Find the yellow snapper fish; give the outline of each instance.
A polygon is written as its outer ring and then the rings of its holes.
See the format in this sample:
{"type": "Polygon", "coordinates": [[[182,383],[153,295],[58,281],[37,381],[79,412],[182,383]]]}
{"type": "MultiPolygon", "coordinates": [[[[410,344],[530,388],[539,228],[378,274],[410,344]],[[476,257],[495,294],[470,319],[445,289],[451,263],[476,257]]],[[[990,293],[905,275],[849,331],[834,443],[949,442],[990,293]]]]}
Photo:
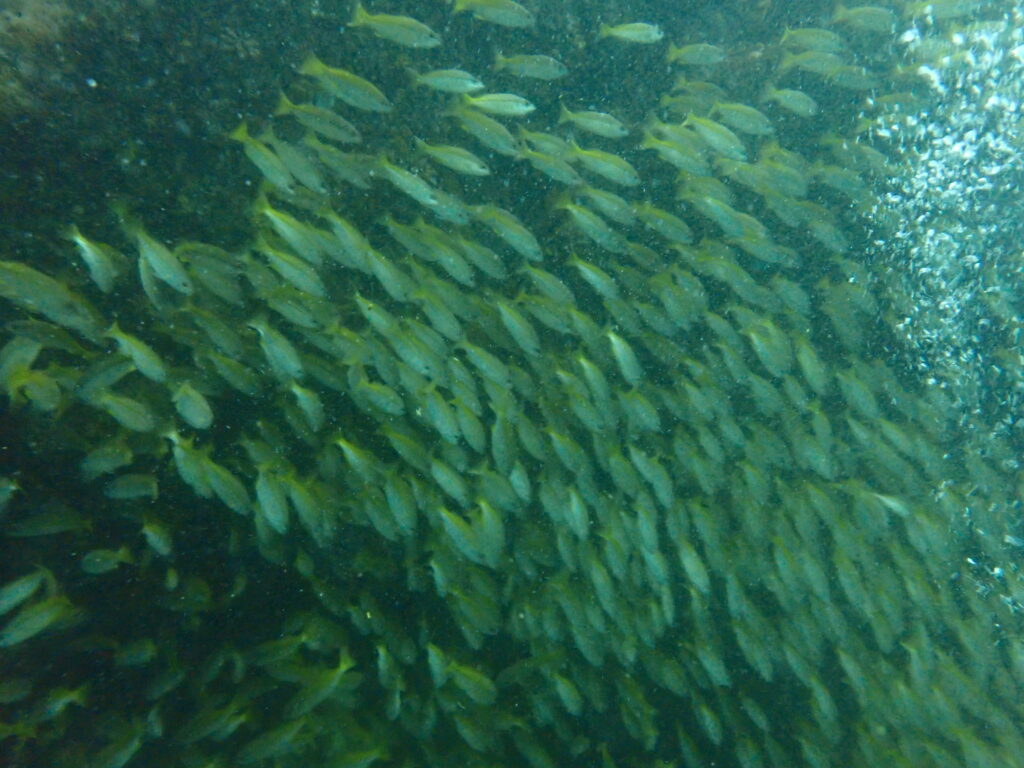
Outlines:
{"type": "Polygon", "coordinates": [[[275,111],[275,116],[286,115],[291,115],[303,126],[326,138],[343,143],[359,143],[363,140],[357,128],[344,118],[331,110],[311,104],[296,104],[290,101],[285,94],[281,92],[278,105],[275,111]]]}
{"type": "Polygon", "coordinates": [[[484,89],[484,83],[471,73],[458,69],[443,69],[420,73],[410,69],[409,72],[415,85],[427,87],[440,92],[459,94],[472,93],[484,89]]]}
{"type": "Polygon", "coordinates": [[[99,335],[99,316],[96,310],[82,297],[68,289],[60,282],[22,263],[10,261],[0,261],[0,296],[9,300],[26,310],[43,316],[55,323],[76,332],[89,339],[96,339],[99,335]]]}
{"type": "Polygon", "coordinates": [[[357,1],[352,20],[348,23],[348,27],[367,27],[378,37],[411,48],[431,48],[441,45],[441,37],[429,27],[413,18],[401,15],[383,14],[372,14],[366,11],[361,2],[357,1]]]}
{"type": "Polygon", "coordinates": [[[499,50],[495,56],[494,71],[503,71],[518,77],[546,80],[558,79],[567,75],[569,71],[567,67],[559,61],[549,56],[537,54],[525,54],[505,56],[499,50]]]}
{"type": "Polygon", "coordinates": [[[270,147],[250,135],[246,123],[242,122],[238,127],[229,134],[229,138],[241,143],[245,154],[270,184],[284,192],[290,194],[294,192],[294,178],[281,159],[270,147]]]}
{"type": "Polygon", "coordinates": [[[115,281],[124,270],[126,264],[124,256],[108,245],[90,240],[81,233],[76,225],[71,224],[65,232],[65,237],[75,243],[93,281],[104,293],[108,293],[113,289],[115,281]]]}
{"type": "Polygon", "coordinates": [[[419,150],[437,162],[459,173],[475,176],[484,176],[490,174],[490,170],[485,163],[472,153],[462,148],[454,146],[430,144],[417,137],[413,140],[418,150],[419,150]]]}
{"type": "Polygon", "coordinates": [[[563,103],[560,108],[559,124],[568,122],[585,131],[607,138],[619,138],[628,134],[628,130],[617,117],[603,112],[593,111],[584,111],[574,112],[566,108],[563,103]]]}
{"type": "Polygon", "coordinates": [[[695,43],[681,46],[670,45],[667,57],[667,62],[685,65],[708,66],[719,63],[727,57],[724,50],[718,46],[706,43],[695,43]]]}
{"type": "Polygon", "coordinates": [[[465,103],[485,113],[508,117],[519,117],[527,115],[535,110],[535,106],[525,98],[512,93],[490,93],[477,96],[464,95],[462,98],[465,103]]]}
{"type": "Polygon", "coordinates": [[[453,8],[454,13],[465,11],[470,11],[475,19],[513,28],[533,27],[536,18],[529,10],[512,0],[455,0],[453,8]]]}
{"type": "Polygon", "coordinates": [[[315,78],[325,90],[357,109],[386,113],[392,110],[392,104],[378,88],[368,81],[346,70],[328,66],[314,55],[310,55],[300,67],[299,72],[315,78]]]}
{"type": "Polygon", "coordinates": [[[628,42],[643,44],[653,44],[663,39],[664,34],[660,27],[654,24],[642,22],[635,22],[612,26],[605,24],[600,25],[599,37],[603,39],[609,37],[628,42]]]}

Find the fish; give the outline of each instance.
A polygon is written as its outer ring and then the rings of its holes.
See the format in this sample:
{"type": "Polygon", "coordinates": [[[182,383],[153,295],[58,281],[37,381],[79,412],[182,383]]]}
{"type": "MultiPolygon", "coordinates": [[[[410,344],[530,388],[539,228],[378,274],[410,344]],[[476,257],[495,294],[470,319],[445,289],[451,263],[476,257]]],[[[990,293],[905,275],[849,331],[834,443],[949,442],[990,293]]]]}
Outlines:
{"type": "Polygon", "coordinates": [[[17,538],[26,538],[55,535],[63,533],[90,530],[92,526],[92,521],[75,511],[68,508],[58,507],[57,508],[36,512],[27,517],[17,520],[13,520],[5,523],[3,531],[5,535],[17,538]]]}
{"type": "Polygon", "coordinates": [[[496,356],[484,349],[464,340],[459,345],[465,352],[470,362],[484,378],[505,390],[509,390],[512,386],[511,375],[507,366],[496,356]]]}
{"type": "Polygon", "coordinates": [[[358,0],[357,0],[349,26],[354,28],[367,27],[378,37],[413,49],[429,49],[441,45],[441,38],[435,31],[421,22],[407,16],[387,14],[370,14],[358,0]]]}
{"type": "Polygon", "coordinates": [[[241,283],[242,264],[239,255],[208,244],[185,241],[177,244],[174,249],[174,255],[191,267],[191,274],[200,286],[216,297],[235,307],[241,307],[244,303],[243,289],[241,283]]]}
{"type": "Polygon", "coordinates": [[[295,179],[279,156],[269,147],[249,134],[247,125],[244,121],[229,134],[229,138],[242,144],[243,150],[246,156],[257,168],[268,182],[276,188],[290,195],[294,190],[295,179]]]}
{"type": "Polygon", "coordinates": [[[120,474],[108,482],[104,489],[104,495],[112,499],[125,500],[147,498],[151,500],[158,498],[158,484],[154,475],[138,473],[120,474]]]}
{"type": "Polygon", "coordinates": [[[498,696],[497,688],[488,677],[474,668],[451,661],[448,665],[447,678],[470,699],[477,704],[487,706],[494,704],[498,696]]]}
{"type": "Polygon", "coordinates": [[[583,279],[600,295],[607,299],[616,299],[620,297],[620,288],[612,276],[597,266],[580,259],[576,254],[572,254],[567,263],[575,268],[583,279]]]}
{"type": "Polygon", "coordinates": [[[744,162],[747,158],[745,145],[729,128],[709,118],[701,117],[691,114],[684,120],[684,125],[692,128],[704,141],[711,150],[727,158],[744,162]]]}
{"type": "Polygon", "coordinates": [[[212,493],[228,508],[241,515],[248,514],[252,505],[245,485],[231,471],[208,456],[200,458],[200,469],[212,493]]]}
{"type": "Polygon", "coordinates": [[[473,176],[485,176],[490,175],[491,171],[481,159],[467,150],[459,147],[447,145],[437,145],[429,144],[418,137],[413,139],[417,148],[437,162],[457,172],[473,176]]]}
{"type": "Polygon", "coordinates": [[[570,143],[562,138],[553,134],[537,131],[530,131],[520,126],[518,133],[519,138],[535,150],[562,159],[566,159],[571,151],[570,143]]]}
{"type": "Polygon", "coordinates": [[[245,365],[229,357],[214,351],[207,351],[203,354],[202,359],[208,360],[218,375],[235,390],[251,397],[255,396],[260,392],[261,383],[255,372],[245,365]]]}
{"type": "Polygon", "coordinates": [[[469,11],[476,19],[511,28],[528,28],[534,26],[535,20],[534,14],[526,8],[513,0],[455,0],[452,11],[454,13],[469,11]]]}
{"type": "Polygon", "coordinates": [[[493,205],[486,204],[472,207],[474,218],[487,226],[511,247],[529,261],[543,261],[543,251],[536,238],[515,215],[508,211],[493,205]]]}
{"type": "Polygon", "coordinates": [[[590,148],[583,148],[573,142],[572,147],[572,157],[581,163],[589,171],[621,186],[633,187],[640,185],[640,177],[636,170],[629,162],[615,154],[601,150],[590,148]]]}
{"type": "Polygon", "coordinates": [[[811,50],[837,54],[842,52],[846,47],[840,35],[836,31],[814,27],[804,27],[802,28],[787,28],[783,34],[779,44],[784,47],[802,51],[811,50]]]}
{"type": "Polygon", "coordinates": [[[305,370],[298,353],[291,341],[273,327],[265,317],[259,316],[249,320],[248,326],[257,332],[260,345],[265,357],[271,368],[278,377],[284,381],[293,380],[298,381],[304,378],[305,370]]]}
{"type": "Polygon", "coordinates": [[[302,143],[312,149],[323,166],[340,180],[359,189],[366,190],[370,189],[373,167],[377,158],[368,155],[345,152],[334,146],[320,141],[313,132],[309,132],[302,139],[302,143]]]}
{"type": "Polygon", "coordinates": [[[692,230],[686,222],[673,214],[647,203],[640,203],[634,207],[636,215],[645,226],[661,235],[671,242],[685,244],[693,242],[694,238],[692,230]]]}
{"type": "Polygon", "coordinates": [[[775,130],[769,118],[755,108],[745,104],[717,102],[712,109],[712,114],[716,115],[722,122],[734,129],[751,135],[760,136],[772,135],[775,130]]]}
{"type": "Polygon", "coordinates": [[[315,78],[324,89],[351,106],[361,110],[380,113],[388,113],[392,111],[393,105],[379,88],[367,80],[347,70],[328,66],[314,55],[310,55],[301,66],[298,72],[315,78]]]}
{"type": "Polygon", "coordinates": [[[541,351],[540,340],[530,321],[508,302],[498,299],[495,303],[502,323],[517,344],[528,356],[533,357],[539,356],[541,351]]]}
{"type": "Polygon", "coordinates": [[[69,240],[75,243],[93,281],[103,293],[110,293],[119,277],[125,272],[126,259],[120,252],[106,244],[93,241],[85,237],[74,223],[65,230],[64,236],[69,240]]]}
{"type": "MultiPolygon", "coordinates": [[[[481,548],[476,532],[470,524],[460,515],[442,507],[436,511],[441,519],[443,530],[457,549],[467,558],[471,561],[480,564],[486,564],[485,557],[481,548]]],[[[447,680],[447,669],[443,676],[447,680]]]]}
{"type": "Polygon", "coordinates": [[[370,273],[369,256],[372,251],[372,247],[363,234],[352,223],[329,208],[320,210],[320,216],[328,222],[333,236],[332,246],[328,251],[328,255],[343,266],[365,273],[370,273]]]}
{"type": "Polygon", "coordinates": [[[319,267],[323,261],[324,242],[319,233],[310,225],[296,218],[287,212],[273,207],[265,196],[260,196],[254,205],[254,211],[264,217],[270,224],[273,230],[300,256],[308,262],[319,267]]]}
{"type": "Polygon", "coordinates": [[[338,692],[339,687],[343,684],[345,676],[357,665],[346,647],[339,651],[339,659],[337,664],[323,669],[317,668],[310,670],[303,669],[299,679],[300,689],[284,705],[285,716],[289,719],[300,718],[310,713],[319,705],[338,692]]]}
{"type": "Polygon", "coordinates": [[[496,51],[494,69],[498,72],[506,72],[517,77],[545,80],[555,80],[563,78],[569,74],[568,68],[555,58],[541,54],[519,54],[508,56],[503,55],[500,51],[496,51]]]}
{"type": "Polygon", "coordinates": [[[271,466],[263,465],[258,470],[255,486],[256,507],[262,518],[270,528],[280,534],[284,534],[288,531],[290,511],[288,488],[287,482],[282,475],[271,466]]]}
{"type": "Polygon", "coordinates": [[[635,353],[630,344],[621,336],[609,328],[605,334],[611,348],[612,354],[624,379],[632,386],[638,386],[644,379],[643,370],[635,353]]]}
{"type": "Polygon", "coordinates": [[[63,594],[57,594],[23,606],[0,630],[0,647],[8,648],[22,643],[50,629],[73,622],[81,615],[81,611],[63,594]]]}
{"type": "Polygon", "coordinates": [[[152,410],[147,404],[124,395],[108,391],[101,391],[88,400],[97,407],[107,413],[122,426],[130,430],[138,432],[154,432],[157,426],[156,418],[152,410]]]}
{"type": "Polygon", "coordinates": [[[285,92],[280,92],[278,104],[274,112],[275,116],[290,115],[307,128],[325,138],[347,144],[361,143],[363,139],[362,135],[358,128],[346,119],[332,110],[321,107],[314,104],[296,104],[289,100],[285,92]]]}
{"type": "Polygon", "coordinates": [[[763,318],[748,325],[740,332],[747,337],[756,356],[767,371],[776,377],[781,378],[793,367],[793,352],[788,338],[768,318],[763,318]]]}
{"type": "Polygon", "coordinates": [[[9,612],[31,598],[44,583],[49,583],[51,587],[54,586],[53,575],[44,568],[39,568],[15,579],[0,587],[0,616],[9,612]]]}
{"type": "Polygon", "coordinates": [[[855,170],[832,165],[817,163],[810,170],[815,181],[855,200],[866,190],[866,185],[864,180],[855,170]]]}
{"type": "Polygon", "coordinates": [[[423,206],[430,208],[438,204],[438,199],[432,186],[415,173],[390,162],[386,156],[382,156],[377,163],[383,177],[395,187],[423,206]]]}
{"type": "Polygon", "coordinates": [[[598,245],[607,250],[616,253],[622,253],[626,251],[626,243],[624,238],[610,226],[597,214],[585,207],[565,200],[555,205],[566,211],[577,228],[591,240],[598,245]]]}
{"type": "Polygon", "coordinates": [[[526,160],[535,169],[546,176],[559,183],[570,185],[582,184],[583,180],[567,161],[559,157],[536,151],[527,146],[520,150],[519,157],[526,160]]]}
{"type": "Polygon", "coordinates": [[[631,22],[612,26],[605,24],[600,25],[598,38],[606,38],[610,37],[627,42],[645,44],[652,44],[661,41],[664,37],[664,33],[658,25],[644,22],[631,22]]]}
{"type": "MultiPolygon", "coordinates": [[[[469,488],[460,474],[444,461],[435,457],[430,460],[430,474],[437,484],[439,488],[463,509],[468,508],[470,501],[469,488]]],[[[451,430],[450,436],[454,438],[455,430],[451,430]]],[[[448,442],[454,442],[450,438],[448,442]]],[[[449,428],[443,431],[448,432],[449,428]]]]}
{"type": "Polygon", "coordinates": [[[284,250],[272,247],[265,239],[258,239],[255,246],[257,252],[264,256],[270,267],[279,275],[298,290],[311,296],[322,299],[326,298],[327,290],[315,267],[306,260],[284,250]]]}
{"type": "Polygon", "coordinates": [[[237,754],[237,761],[239,765],[247,765],[260,763],[272,758],[287,754],[297,748],[297,740],[300,730],[307,725],[307,718],[298,717],[268,730],[264,730],[258,735],[242,744],[237,754]]]}
{"type": "Polygon", "coordinates": [[[270,145],[297,182],[307,189],[320,194],[327,194],[327,189],[325,180],[316,157],[305,144],[297,145],[282,140],[274,134],[272,130],[267,130],[260,138],[270,145]]]}
{"type": "Polygon", "coordinates": [[[523,97],[510,93],[487,93],[479,95],[466,94],[462,96],[463,102],[468,106],[489,114],[510,117],[520,117],[528,115],[536,109],[534,105],[523,97]]]}
{"type": "Polygon", "coordinates": [[[18,377],[26,374],[36,361],[43,349],[43,345],[32,339],[21,336],[14,336],[5,344],[0,352],[0,381],[3,381],[9,393],[9,397],[14,398],[13,392],[17,389],[16,381],[18,377]]]}
{"type": "Polygon", "coordinates": [[[288,388],[305,418],[308,426],[315,433],[323,428],[326,422],[324,406],[320,396],[314,391],[300,385],[293,381],[288,384],[288,388]]]}
{"type": "Polygon", "coordinates": [[[896,17],[891,9],[880,6],[864,6],[848,7],[840,3],[833,12],[832,24],[845,24],[856,30],[880,33],[888,33],[892,31],[895,25],[896,17]]]}
{"type": "Polygon", "coordinates": [[[679,139],[677,130],[666,134],[667,138],[660,138],[650,131],[646,131],[639,148],[654,150],[661,159],[681,171],[697,175],[706,175],[710,170],[705,154],[703,142],[698,146],[679,139]]]}
{"type": "Polygon", "coordinates": [[[815,99],[802,91],[794,89],[779,89],[768,86],[762,96],[762,101],[774,103],[786,110],[801,117],[812,117],[818,113],[819,107],[815,99]]]}
{"type": "Polygon", "coordinates": [[[455,412],[461,434],[466,443],[476,452],[480,454],[485,454],[487,450],[487,441],[486,432],[482,423],[475,413],[460,399],[456,397],[452,404],[455,412]]]}
{"type": "Polygon", "coordinates": [[[619,119],[607,113],[592,111],[583,111],[573,112],[561,104],[560,109],[559,124],[569,122],[587,132],[608,138],[619,138],[628,134],[628,130],[619,119]]]}
{"type": "Polygon", "coordinates": [[[709,66],[725,61],[726,53],[721,47],[706,43],[694,43],[681,46],[670,45],[667,54],[667,62],[686,65],[709,66]]]}
{"type": "Polygon", "coordinates": [[[404,302],[408,301],[415,287],[407,274],[378,251],[371,248],[366,253],[366,258],[369,269],[379,284],[395,301],[404,302]]]}
{"type": "Polygon", "coordinates": [[[493,279],[501,281],[507,278],[508,272],[502,259],[496,252],[476,240],[462,237],[456,239],[455,243],[467,261],[482,273],[493,279]]]}
{"type": "Polygon", "coordinates": [[[632,226],[636,220],[633,204],[614,193],[603,189],[593,187],[585,184],[577,190],[578,194],[585,196],[596,211],[616,223],[626,227],[632,226]]]}
{"type": "Polygon", "coordinates": [[[30,312],[39,314],[56,324],[74,331],[85,338],[94,341],[99,339],[99,315],[91,304],[83,297],[69,289],[64,284],[25,264],[18,262],[0,260],[0,296],[30,312]]]}
{"type": "Polygon", "coordinates": [[[505,126],[480,111],[469,108],[464,104],[451,106],[445,114],[454,118],[459,122],[460,127],[479,141],[488,148],[500,154],[513,157],[519,156],[519,149],[518,142],[505,126]]]}
{"type": "Polygon", "coordinates": [[[206,397],[187,381],[182,381],[173,392],[171,399],[180,416],[192,427],[196,429],[207,429],[212,425],[214,418],[213,411],[206,397]]]}
{"type": "Polygon", "coordinates": [[[83,555],[80,561],[80,566],[85,573],[92,575],[101,575],[109,573],[117,569],[120,565],[133,563],[134,559],[128,547],[124,546],[116,550],[103,548],[92,550],[83,555]]]}
{"type": "Polygon", "coordinates": [[[556,674],[553,681],[556,694],[564,707],[571,715],[578,716],[582,714],[584,706],[584,700],[582,695],[577,687],[571,680],[560,674],[556,674]]]}
{"type": "Polygon", "coordinates": [[[132,463],[134,456],[133,452],[129,446],[120,440],[115,440],[99,445],[87,453],[78,465],[83,478],[87,481],[91,481],[105,474],[111,473],[132,463]]]}
{"type": "Polygon", "coordinates": [[[141,531],[149,547],[159,555],[163,557],[170,557],[173,552],[173,539],[170,530],[160,521],[154,518],[147,518],[142,526],[141,531]]]}
{"type": "Polygon", "coordinates": [[[41,702],[35,711],[32,719],[37,722],[45,722],[59,717],[67,708],[73,704],[81,707],[85,706],[88,700],[89,684],[87,683],[74,688],[60,687],[52,689],[41,702]]]}
{"type": "Polygon", "coordinates": [[[138,371],[151,380],[158,382],[164,382],[167,377],[167,371],[163,362],[154,350],[147,344],[140,339],[120,329],[116,321],[104,334],[107,338],[113,339],[116,343],[121,354],[131,359],[133,364],[138,371]]]}
{"type": "Polygon", "coordinates": [[[793,69],[797,69],[826,77],[845,66],[845,61],[839,55],[825,51],[810,50],[799,52],[786,52],[783,56],[778,68],[779,73],[783,74],[793,69]]]}
{"type": "Polygon", "coordinates": [[[190,297],[194,291],[194,284],[185,267],[177,255],[159,241],[151,237],[141,226],[129,225],[131,233],[135,238],[140,258],[158,279],[178,292],[190,297]]]}
{"type": "Polygon", "coordinates": [[[485,88],[485,84],[475,76],[463,70],[457,69],[441,69],[420,73],[410,69],[410,74],[415,85],[427,87],[440,92],[456,94],[467,94],[477,92],[485,88]]]}

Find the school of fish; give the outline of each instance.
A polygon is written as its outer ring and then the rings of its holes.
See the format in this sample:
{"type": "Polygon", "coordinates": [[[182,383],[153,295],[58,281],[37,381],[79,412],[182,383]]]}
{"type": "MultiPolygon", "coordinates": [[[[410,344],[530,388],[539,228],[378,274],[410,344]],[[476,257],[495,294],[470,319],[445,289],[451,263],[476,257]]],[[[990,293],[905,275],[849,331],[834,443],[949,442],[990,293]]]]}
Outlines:
{"type": "MultiPolygon", "coordinates": [[[[326,51],[302,59],[271,120],[245,119],[225,143],[252,165],[252,228],[239,250],[152,232],[129,203],[114,206],[119,228],[97,233],[66,222],[67,269],[53,274],[5,254],[0,261],[0,372],[6,433],[20,453],[0,480],[0,762],[13,767],[449,766],[758,767],[1015,766],[1024,752],[1024,524],[1016,431],[965,429],[964,402],[946,369],[913,364],[929,337],[926,312],[898,298],[907,276],[874,271],[873,251],[896,263],[900,242],[919,236],[914,265],[942,241],[899,219],[915,177],[940,144],[916,117],[933,111],[985,41],[1019,45],[998,60],[1024,62],[1017,16],[976,0],[837,5],[819,24],[786,29],[752,56],[721,41],[671,39],[657,19],[607,19],[579,51],[538,41],[540,3],[463,0],[413,19],[381,1],[355,4],[343,34],[360,40],[359,60],[337,61],[326,51]],[[589,57],[614,60],[623,80],[594,101],[565,97],[561,87],[589,57]],[[636,105],[633,83],[669,71],[657,103],[636,105]]],[[[1024,362],[1013,346],[1022,298],[988,291],[1000,363],[1019,383],[1024,362]]],[[[935,184],[918,183],[913,202],[922,218],[935,184]]]]}

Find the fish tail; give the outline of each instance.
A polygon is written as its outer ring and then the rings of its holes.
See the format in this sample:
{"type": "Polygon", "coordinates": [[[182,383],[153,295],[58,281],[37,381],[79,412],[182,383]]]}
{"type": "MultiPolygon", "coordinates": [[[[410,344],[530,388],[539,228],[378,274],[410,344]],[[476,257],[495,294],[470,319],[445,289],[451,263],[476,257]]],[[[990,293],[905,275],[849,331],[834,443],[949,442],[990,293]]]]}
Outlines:
{"type": "Polygon", "coordinates": [[[362,5],[360,0],[356,1],[352,19],[347,26],[358,26],[365,25],[369,18],[369,14],[362,5]]]}
{"type": "Polygon", "coordinates": [[[229,138],[244,143],[251,139],[248,131],[246,122],[244,121],[229,134],[229,138]]]}
{"type": "Polygon", "coordinates": [[[310,54],[304,61],[299,70],[300,74],[311,75],[317,75],[322,73],[324,68],[323,64],[314,54],[310,54]]]}
{"type": "Polygon", "coordinates": [[[288,114],[293,111],[295,105],[291,102],[283,91],[279,95],[278,103],[273,114],[277,116],[288,114]]]}

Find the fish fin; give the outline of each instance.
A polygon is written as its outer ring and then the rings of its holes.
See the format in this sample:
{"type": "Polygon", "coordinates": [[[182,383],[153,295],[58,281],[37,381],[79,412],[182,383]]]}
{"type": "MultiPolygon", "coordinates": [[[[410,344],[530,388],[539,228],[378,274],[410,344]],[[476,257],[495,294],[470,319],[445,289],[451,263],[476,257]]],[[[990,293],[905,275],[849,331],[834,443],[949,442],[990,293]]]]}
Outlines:
{"type": "Polygon", "coordinates": [[[246,122],[244,121],[227,136],[231,139],[244,143],[250,140],[251,138],[249,134],[246,122]]]}
{"type": "Polygon", "coordinates": [[[276,107],[274,111],[274,116],[279,116],[289,114],[295,107],[294,103],[289,100],[286,94],[282,91],[279,95],[279,99],[276,107]]]}

